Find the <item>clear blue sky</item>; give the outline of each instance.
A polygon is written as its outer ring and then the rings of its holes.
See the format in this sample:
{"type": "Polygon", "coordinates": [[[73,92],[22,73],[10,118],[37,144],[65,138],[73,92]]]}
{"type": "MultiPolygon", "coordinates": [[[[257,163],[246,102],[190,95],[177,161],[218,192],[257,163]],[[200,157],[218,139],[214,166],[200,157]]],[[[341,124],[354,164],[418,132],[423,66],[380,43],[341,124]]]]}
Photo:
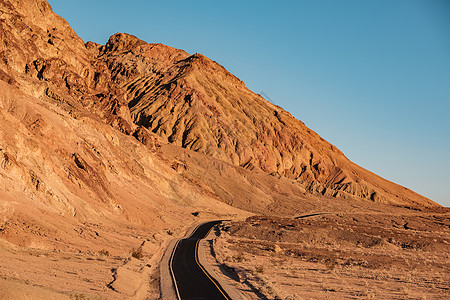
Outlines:
{"type": "Polygon", "coordinates": [[[128,32],[148,42],[158,42],[194,53],[201,53],[220,63],[246,83],[249,88],[257,93],[264,91],[272,100],[343,151],[353,161],[385,178],[412,189],[445,206],[450,205],[450,0],[370,0],[248,1],[181,1],[49,0],[55,12],[64,17],[82,38],[104,44],[109,36],[117,32],[128,32]]]}

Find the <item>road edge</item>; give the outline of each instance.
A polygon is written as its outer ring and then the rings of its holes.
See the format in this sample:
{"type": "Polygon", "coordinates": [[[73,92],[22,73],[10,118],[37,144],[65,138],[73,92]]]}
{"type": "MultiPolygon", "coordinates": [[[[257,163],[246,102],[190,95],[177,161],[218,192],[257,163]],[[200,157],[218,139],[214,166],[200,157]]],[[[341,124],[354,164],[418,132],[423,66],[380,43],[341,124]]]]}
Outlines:
{"type": "Polygon", "coordinates": [[[176,293],[175,288],[172,277],[170,267],[170,262],[174,249],[177,244],[179,240],[189,237],[195,230],[200,225],[208,221],[203,221],[201,222],[197,222],[187,229],[183,237],[172,239],[168,244],[163,254],[162,258],[160,262],[160,299],[178,299],[176,293]]]}
{"type": "Polygon", "coordinates": [[[209,248],[208,241],[213,239],[216,235],[212,229],[205,238],[200,240],[198,250],[198,256],[199,262],[209,275],[215,279],[220,285],[223,289],[230,297],[231,299],[236,300],[247,300],[247,298],[242,295],[234,286],[222,278],[218,272],[207,260],[207,256],[209,256],[213,259],[212,255],[209,255],[210,252],[208,248],[209,248]]]}
{"type": "Polygon", "coordinates": [[[177,243],[181,238],[177,238],[170,241],[165,251],[161,260],[160,269],[160,299],[178,299],[175,292],[175,288],[173,284],[172,277],[170,273],[170,268],[169,264],[174,248],[177,243]]]}
{"type": "MultiPolygon", "coordinates": [[[[200,225],[214,220],[203,220],[203,221],[194,223],[186,232],[183,237],[172,239],[169,243],[162,257],[160,265],[160,299],[178,299],[176,293],[170,269],[170,261],[175,247],[180,240],[184,238],[188,238],[200,225]]],[[[207,260],[208,250],[208,240],[212,240],[212,238],[216,236],[212,229],[207,236],[199,241],[198,252],[198,256],[199,262],[209,275],[215,279],[230,297],[232,300],[247,300],[237,289],[223,279],[209,263],[207,260]]]]}

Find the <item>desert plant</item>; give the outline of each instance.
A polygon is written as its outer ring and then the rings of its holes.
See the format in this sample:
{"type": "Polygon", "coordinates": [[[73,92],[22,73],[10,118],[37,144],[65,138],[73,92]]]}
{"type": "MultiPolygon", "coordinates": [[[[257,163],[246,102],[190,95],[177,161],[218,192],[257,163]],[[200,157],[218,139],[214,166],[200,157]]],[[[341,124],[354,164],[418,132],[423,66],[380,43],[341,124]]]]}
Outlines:
{"type": "Polygon", "coordinates": [[[258,273],[262,273],[260,274],[264,273],[264,266],[260,265],[256,265],[258,266],[255,266],[255,271],[258,273]]]}
{"type": "Polygon", "coordinates": [[[142,259],[143,257],[143,255],[142,248],[133,248],[131,252],[131,256],[137,259],[142,259]]]}
{"type": "Polygon", "coordinates": [[[270,259],[270,263],[274,266],[281,266],[285,264],[287,260],[288,259],[284,257],[280,259],[270,259]]]}
{"type": "MultiPolygon", "coordinates": [[[[276,293],[272,286],[268,283],[264,283],[259,289],[259,290],[263,295],[274,296],[276,293]]],[[[278,297],[277,299],[279,299],[278,297]]]]}
{"type": "Polygon", "coordinates": [[[105,256],[110,256],[110,255],[109,251],[105,249],[102,249],[98,251],[99,254],[105,256]]]}
{"type": "Polygon", "coordinates": [[[85,295],[80,293],[74,293],[70,295],[70,299],[73,300],[80,300],[87,299],[85,295]]]}
{"type": "Polygon", "coordinates": [[[331,271],[332,270],[335,268],[337,264],[335,260],[333,259],[328,259],[325,261],[325,265],[327,269],[327,270],[331,271]]]}
{"type": "Polygon", "coordinates": [[[233,257],[236,262],[241,262],[247,259],[245,259],[244,253],[240,252],[240,253],[233,257]]]}

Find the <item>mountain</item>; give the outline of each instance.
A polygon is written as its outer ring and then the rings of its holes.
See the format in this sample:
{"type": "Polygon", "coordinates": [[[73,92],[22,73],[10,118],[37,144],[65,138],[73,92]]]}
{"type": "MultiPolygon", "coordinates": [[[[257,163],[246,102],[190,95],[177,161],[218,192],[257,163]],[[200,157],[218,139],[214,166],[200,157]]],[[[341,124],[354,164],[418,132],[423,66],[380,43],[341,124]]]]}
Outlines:
{"type": "Polygon", "coordinates": [[[51,11],[51,7],[44,1],[32,1],[27,5],[22,1],[3,1],[3,10],[11,12],[2,24],[2,37],[3,43],[1,73],[4,80],[32,96],[49,98],[73,115],[84,114],[85,109],[95,113],[101,120],[128,135],[132,135],[144,143],[156,134],[160,140],[187,149],[193,150],[246,169],[259,170],[277,177],[284,177],[295,180],[309,192],[334,197],[344,197],[353,196],[373,201],[403,205],[434,206],[433,202],[411,191],[385,180],[350,162],[340,151],[281,108],[272,104],[248,89],[245,84],[217,63],[200,54],[190,55],[184,51],[159,44],[149,44],[131,35],[118,33],[112,36],[105,46],[89,42],[84,44],[65,21],[51,11]]]}
{"type": "Polygon", "coordinates": [[[403,205],[435,205],[431,201],[411,191],[383,179],[352,163],[341,152],[283,109],[272,104],[248,89],[245,84],[217,63],[200,54],[189,55],[185,52],[159,44],[148,44],[131,35],[117,34],[110,38],[106,46],[98,46],[99,59],[107,63],[112,76],[112,80],[125,90],[125,94],[133,123],[144,127],[161,137],[163,141],[188,149],[193,150],[250,170],[257,169],[277,177],[284,177],[295,180],[305,187],[309,192],[335,197],[355,196],[373,201],[403,205]]]}
{"type": "MultiPolygon", "coordinates": [[[[352,163],[336,148],[287,112],[249,90],[244,83],[217,63],[200,54],[190,55],[184,51],[160,44],[149,44],[129,34],[120,33],[113,35],[105,45],[82,41],[63,18],[55,14],[45,0],[0,0],[0,252],[0,265],[19,265],[25,260],[28,264],[22,268],[0,268],[0,276],[23,278],[47,286],[56,284],[51,277],[42,277],[42,271],[50,261],[46,258],[61,252],[89,255],[107,250],[112,255],[125,255],[132,248],[141,248],[156,261],[173,234],[180,235],[191,224],[201,219],[245,217],[255,213],[285,216],[314,211],[342,211],[360,208],[386,212],[394,207],[405,207],[417,210],[440,210],[439,205],[417,193],[388,181],[352,163]],[[29,269],[16,276],[12,272],[29,269]]],[[[115,293],[129,293],[119,283],[123,277],[116,267],[111,279],[110,289],[97,292],[103,297],[111,297],[115,293]]],[[[158,271],[157,263],[152,263],[149,272],[155,277],[158,271]]],[[[112,256],[107,262],[119,264],[112,256]]],[[[68,289],[61,282],[59,290],[68,289]]],[[[105,274],[97,270],[91,274],[105,274]]]]}

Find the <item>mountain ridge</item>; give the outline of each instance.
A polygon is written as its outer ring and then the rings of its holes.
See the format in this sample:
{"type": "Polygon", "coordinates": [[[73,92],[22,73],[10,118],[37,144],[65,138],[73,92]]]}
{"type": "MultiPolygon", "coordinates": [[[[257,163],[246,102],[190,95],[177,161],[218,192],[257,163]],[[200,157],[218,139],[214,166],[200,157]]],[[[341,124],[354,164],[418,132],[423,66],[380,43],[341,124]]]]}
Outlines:
{"type": "MultiPolygon", "coordinates": [[[[166,65],[161,64],[159,57],[141,55],[146,49],[151,48],[153,44],[144,44],[141,40],[137,50],[141,65],[131,64],[127,70],[133,74],[123,76],[117,71],[114,78],[125,90],[133,122],[148,129],[170,143],[207,154],[245,168],[258,168],[267,173],[298,180],[307,186],[311,192],[337,196],[351,195],[379,202],[406,203],[408,199],[395,194],[400,193],[394,183],[383,183],[384,179],[350,162],[341,151],[326,141],[286,111],[247,89],[244,83],[217,63],[200,54],[189,55],[180,49],[178,60],[172,57],[166,61],[166,65]],[[156,71],[150,67],[159,63],[160,68],[156,71]],[[363,177],[358,177],[358,173],[364,173],[363,177]],[[384,188],[378,187],[385,184],[384,188]]],[[[105,52],[99,57],[106,61],[110,69],[115,70],[124,58],[119,53],[133,53],[133,47],[116,51],[121,47],[111,47],[114,43],[125,44],[127,39],[138,39],[125,34],[116,34],[111,37],[105,48],[114,50],[105,52]],[[119,62],[114,61],[119,57],[119,62]]],[[[415,197],[430,205],[429,200],[412,192],[408,197],[415,197]]],[[[160,46],[166,49],[174,49],[167,46],[160,46]]],[[[146,53],[154,53],[150,50],[146,53]]]]}
{"type": "Polygon", "coordinates": [[[198,53],[191,55],[182,50],[159,44],[149,44],[132,35],[121,33],[113,34],[105,45],[82,41],[64,19],[54,14],[46,1],[32,1],[26,6],[24,0],[3,1],[4,11],[12,11],[2,24],[3,56],[7,56],[0,70],[3,78],[33,96],[46,97],[63,106],[72,114],[93,114],[120,131],[145,143],[156,139],[209,155],[247,169],[258,169],[274,176],[281,176],[296,180],[312,193],[336,197],[357,197],[374,201],[405,205],[435,205],[431,200],[391,183],[351,162],[339,150],[280,107],[274,105],[248,89],[243,82],[219,64],[198,53]]]}

